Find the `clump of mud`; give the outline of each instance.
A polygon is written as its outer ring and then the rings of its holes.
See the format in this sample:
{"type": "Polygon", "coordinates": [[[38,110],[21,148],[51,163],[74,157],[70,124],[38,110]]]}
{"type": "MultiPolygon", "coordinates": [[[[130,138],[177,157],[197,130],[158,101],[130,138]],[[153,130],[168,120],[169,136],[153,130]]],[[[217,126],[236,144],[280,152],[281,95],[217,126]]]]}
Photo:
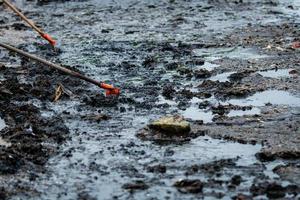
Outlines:
{"type": "MultiPolygon", "coordinates": [[[[22,67],[12,68],[1,67],[1,71],[6,79],[0,82],[0,117],[5,121],[6,127],[0,131],[0,137],[9,145],[3,146],[0,145],[0,175],[6,175],[6,178],[12,177],[17,173],[24,173],[28,176],[34,175],[37,170],[41,170],[50,157],[56,154],[60,146],[69,136],[69,130],[64,123],[63,119],[58,116],[48,117],[42,115],[40,108],[34,105],[31,101],[35,99],[49,102],[53,100],[56,83],[54,78],[60,74],[53,70],[45,68],[39,65],[23,61],[22,67]],[[26,74],[29,78],[21,83],[17,78],[13,78],[17,74],[26,74]],[[36,73],[36,77],[31,75],[36,73]],[[44,74],[44,69],[47,73],[44,74]]],[[[3,187],[1,191],[2,200],[16,191],[3,187]]]]}
{"type": "Polygon", "coordinates": [[[199,180],[190,180],[186,179],[184,180],[178,181],[174,183],[174,185],[180,192],[185,193],[201,193],[203,188],[203,183],[199,180]]]}

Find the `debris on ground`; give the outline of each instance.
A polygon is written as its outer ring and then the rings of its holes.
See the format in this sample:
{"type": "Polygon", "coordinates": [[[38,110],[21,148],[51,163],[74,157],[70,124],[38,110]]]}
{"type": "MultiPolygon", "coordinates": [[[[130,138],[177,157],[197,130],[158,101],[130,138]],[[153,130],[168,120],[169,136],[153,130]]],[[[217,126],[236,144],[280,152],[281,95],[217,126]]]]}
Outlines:
{"type": "Polygon", "coordinates": [[[181,116],[172,116],[168,117],[163,117],[149,124],[149,128],[169,135],[184,135],[189,133],[191,129],[190,124],[181,116]]]}

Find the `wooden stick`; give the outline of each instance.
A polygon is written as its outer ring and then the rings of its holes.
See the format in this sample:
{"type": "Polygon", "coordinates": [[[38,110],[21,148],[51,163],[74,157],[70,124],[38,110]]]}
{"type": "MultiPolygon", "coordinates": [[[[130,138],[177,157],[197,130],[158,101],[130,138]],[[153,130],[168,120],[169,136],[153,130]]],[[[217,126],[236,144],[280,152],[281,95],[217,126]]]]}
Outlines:
{"type": "Polygon", "coordinates": [[[61,66],[50,62],[41,58],[38,57],[25,52],[21,50],[6,44],[0,42],[0,46],[4,48],[17,53],[23,56],[31,59],[41,63],[58,70],[63,72],[67,74],[81,79],[91,83],[100,87],[106,90],[106,94],[109,95],[118,95],[120,94],[120,90],[119,88],[115,88],[111,85],[107,84],[103,82],[99,82],[90,78],[79,73],[61,66]]]}
{"type": "Polygon", "coordinates": [[[18,15],[28,24],[35,30],[45,39],[53,46],[55,46],[56,42],[55,40],[54,40],[47,34],[40,29],[32,22],[23,14],[12,4],[7,0],[3,0],[4,3],[12,10],[18,15]]]}
{"type": "Polygon", "coordinates": [[[43,31],[42,31],[33,23],[23,14],[13,5],[7,0],[3,0],[4,3],[12,10],[17,14],[26,22],[35,30],[40,34],[43,34],[43,31]]]}

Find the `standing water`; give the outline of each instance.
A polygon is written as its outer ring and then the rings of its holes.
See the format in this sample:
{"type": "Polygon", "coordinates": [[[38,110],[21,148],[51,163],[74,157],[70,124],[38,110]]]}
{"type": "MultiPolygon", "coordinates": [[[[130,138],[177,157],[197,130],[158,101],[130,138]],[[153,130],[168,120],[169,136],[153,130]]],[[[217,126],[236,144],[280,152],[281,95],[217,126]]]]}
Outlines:
{"type": "Polygon", "coordinates": [[[1,131],[4,127],[5,129],[6,124],[5,126],[5,122],[1,117],[0,120],[0,129],[1,131]]]}
{"type": "MultiPolygon", "coordinates": [[[[7,142],[4,140],[3,139],[0,135],[0,146],[2,146],[7,147],[11,145],[11,144],[7,142]]],[[[6,125],[4,120],[0,118],[0,131],[6,127],[6,125]]]]}

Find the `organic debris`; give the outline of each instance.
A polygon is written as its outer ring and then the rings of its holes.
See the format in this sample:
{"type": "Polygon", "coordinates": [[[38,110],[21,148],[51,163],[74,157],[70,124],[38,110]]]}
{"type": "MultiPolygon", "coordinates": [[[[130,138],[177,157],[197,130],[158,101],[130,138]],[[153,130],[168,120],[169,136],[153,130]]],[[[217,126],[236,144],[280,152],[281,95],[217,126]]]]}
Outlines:
{"type": "Polygon", "coordinates": [[[63,93],[63,89],[61,85],[59,84],[56,89],[55,92],[54,101],[53,99],[54,102],[58,101],[63,93]]]}

